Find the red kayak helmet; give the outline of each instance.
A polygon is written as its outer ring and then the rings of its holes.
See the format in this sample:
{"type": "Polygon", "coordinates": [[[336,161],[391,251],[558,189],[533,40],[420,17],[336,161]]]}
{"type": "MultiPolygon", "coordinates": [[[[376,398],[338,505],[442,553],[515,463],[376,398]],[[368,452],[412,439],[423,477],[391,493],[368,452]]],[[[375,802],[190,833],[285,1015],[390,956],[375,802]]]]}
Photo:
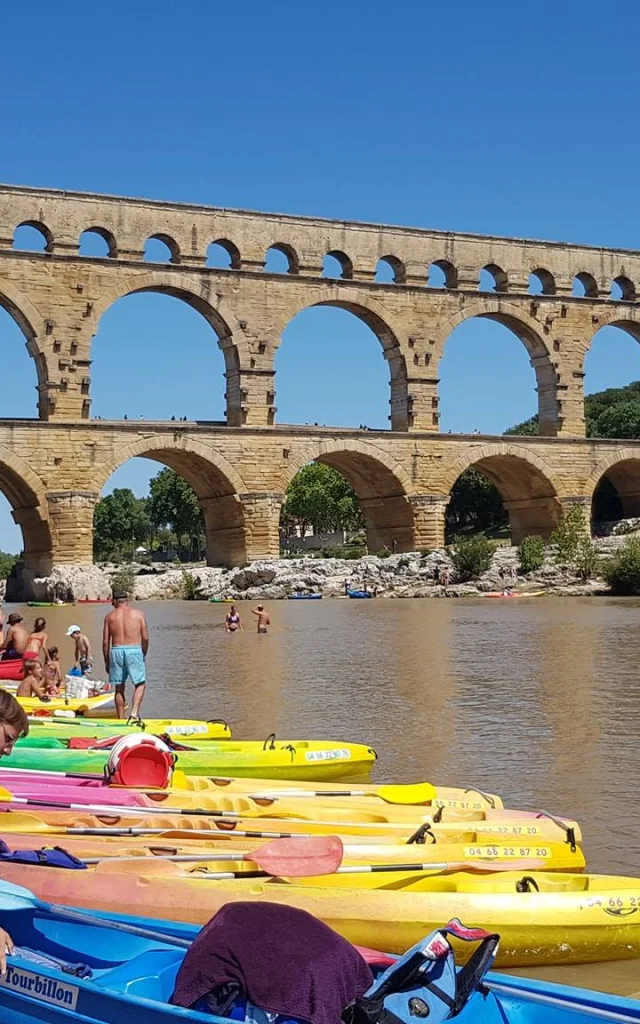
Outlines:
{"type": "Polygon", "coordinates": [[[107,777],[112,784],[129,787],[166,789],[170,784],[175,760],[174,756],[165,743],[157,737],[152,735],[133,734],[121,738],[112,749],[106,768],[107,777]]]}

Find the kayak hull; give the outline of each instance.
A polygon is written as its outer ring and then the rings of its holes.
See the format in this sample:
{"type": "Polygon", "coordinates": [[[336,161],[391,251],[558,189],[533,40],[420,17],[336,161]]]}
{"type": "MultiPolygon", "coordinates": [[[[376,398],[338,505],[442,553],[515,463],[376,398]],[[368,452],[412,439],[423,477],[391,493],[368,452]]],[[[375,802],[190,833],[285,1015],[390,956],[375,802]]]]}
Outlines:
{"type": "Polygon", "coordinates": [[[114,705],[114,695],[110,691],[93,697],[81,698],[52,698],[47,701],[43,701],[38,698],[30,698],[18,697],[18,701],[28,715],[35,715],[39,717],[46,717],[53,716],[56,711],[72,711],[80,715],[89,714],[99,709],[105,709],[114,705]]]}
{"type": "MultiPolygon", "coordinates": [[[[139,875],[120,873],[111,863],[95,871],[76,871],[3,863],[5,881],[29,887],[42,899],[121,913],[135,905],[146,916],[203,924],[222,906],[233,901],[269,901],[302,908],[320,918],[354,944],[401,953],[446,921],[458,916],[469,927],[481,927],[501,934],[497,964],[508,967],[631,959],[640,957],[640,919],[634,908],[640,892],[640,879],[600,876],[531,874],[541,891],[516,892],[516,885],[523,873],[501,873],[484,878],[462,874],[423,878],[400,889],[342,889],[250,879],[214,881],[203,875],[184,877],[183,866],[158,862],[139,875]],[[619,901],[628,912],[626,916],[609,912],[619,901]],[[105,885],[96,884],[103,873],[105,885]]],[[[468,955],[467,949],[456,947],[461,959],[468,955]]]]}
{"type": "MultiPolygon", "coordinates": [[[[0,983],[0,1017],[4,1024],[67,1024],[74,1020],[88,1024],[117,1024],[134,1019],[143,1024],[170,1024],[179,1020],[210,1024],[221,1019],[170,1006],[168,1001],[185,949],[171,944],[171,935],[181,943],[192,942],[199,931],[196,926],[175,921],[104,912],[92,913],[104,926],[67,919],[56,909],[13,899],[0,893],[0,910],[5,927],[14,937],[19,953],[10,957],[8,974],[0,983]],[[69,963],[85,963],[93,972],[92,978],[80,978],[45,963],[35,964],[24,947],[69,963]],[[158,932],[159,938],[135,936],[123,930],[123,926],[158,932]]],[[[459,1024],[551,1024],[591,1024],[594,1020],[640,1021],[640,1003],[635,1000],[491,972],[483,980],[490,993],[474,993],[456,1018],[459,1024]]]]}
{"type": "Polygon", "coordinates": [[[176,740],[190,741],[195,738],[200,742],[212,740],[231,739],[231,729],[224,720],[201,721],[184,719],[146,719],[140,724],[101,719],[94,720],[84,717],[80,721],[60,719],[36,719],[30,723],[30,737],[47,736],[64,740],[74,737],[105,739],[111,736],[120,736],[143,731],[147,734],[161,735],[165,734],[176,740]]]}
{"type": "MultiPolygon", "coordinates": [[[[189,775],[228,775],[297,780],[325,780],[367,777],[376,759],[375,751],[367,745],[304,740],[291,742],[279,741],[273,748],[260,742],[237,745],[228,741],[203,743],[203,749],[179,751],[177,766],[189,775]]],[[[69,750],[53,738],[30,742],[28,737],[16,745],[12,754],[3,760],[3,766],[61,771],[91,772],[101,776],[108,758],[108,752],[69,750]],[[39,748],[38,742],[50,743],[50,748],[39,748]]]]}

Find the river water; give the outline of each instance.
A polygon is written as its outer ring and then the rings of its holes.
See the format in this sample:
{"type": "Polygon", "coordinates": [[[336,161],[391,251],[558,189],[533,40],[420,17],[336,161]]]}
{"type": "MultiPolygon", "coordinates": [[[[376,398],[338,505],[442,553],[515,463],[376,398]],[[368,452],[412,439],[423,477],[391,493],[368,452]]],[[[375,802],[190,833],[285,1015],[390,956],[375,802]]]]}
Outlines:
{"type": "MultiPolygon", "coordinates": [[[[228,606],[174,601],[144,605],[151,633],[145,713],[151,717],[221,717],[230,721],[235,738],[263,738],[273,731],[281,738],[332,738],[372,744],[379,755],[373,777],[376,781],[430,781],[499,792],[508,807],[548,809],[577,819],[582,825],[588,866],[591,871],[640,875],[640,755],[640,600],[546,598],[525,600],[412,600],[271,602],[272,628],[268,636],[256,636],[249,605],[239,603],[244,633],[227,636],[221,626],[228,606]]],[[[640,996],[640,961],[521,972],[564,982],[640,996]]],[[[68,624],[77,623],[90,635],[96,655],[96,677],[101,678],[100,640],[105,606],[44,609],[51,640],[61,648],[63,668],[71,662],[73,643],[64,636],[68,624]]],[[[28,623],[38,610],[23,608],[28,623]]]]}

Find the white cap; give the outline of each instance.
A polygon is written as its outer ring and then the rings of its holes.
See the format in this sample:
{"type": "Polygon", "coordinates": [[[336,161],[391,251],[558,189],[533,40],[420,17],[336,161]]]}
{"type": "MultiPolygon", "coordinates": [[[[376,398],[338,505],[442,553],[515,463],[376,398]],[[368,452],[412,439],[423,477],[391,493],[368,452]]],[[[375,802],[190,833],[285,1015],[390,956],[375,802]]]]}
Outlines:
{"type": "Polygon", "coordinates": [[[66,632],[66,636],[68,637],[72,636],[75,632],[81,632],[81,630],[79,626],[74,624],[69,627],[66,632]]]}

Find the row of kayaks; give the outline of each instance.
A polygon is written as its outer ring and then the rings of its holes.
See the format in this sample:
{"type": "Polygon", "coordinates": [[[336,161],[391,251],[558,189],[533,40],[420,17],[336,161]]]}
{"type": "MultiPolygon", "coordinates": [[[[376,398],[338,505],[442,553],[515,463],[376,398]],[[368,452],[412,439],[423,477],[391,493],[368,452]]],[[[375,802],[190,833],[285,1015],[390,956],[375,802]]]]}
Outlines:
{"type": "Polygon", "coordinates": [[[429,798],[419,803],[394,803],[394,787],[323,785],[322,795],[302,783],[295,788],[262,780],[200,780],[163,791],[121,790],[91,779],[57,778],[7,769],[0,772],[1,834],[10,849],[41,849],[43,845],[65,847],[81,864],[63,867],[28,863],[0,854],[0,871],[7,881],[33,889],[40,898],[121,913],[135,905],[143,915],[203,924],[222,907],[237,901],[260,904],[268,902],[309,911],[355,944],[401,953],[433,927],[456,916],[470,926],[487,928],[502,935],[498,962],[505,966],[640,957],[640,879],[586,874],[578,823],[541,814],[504,809],[495,795],[424,785],[429,798]],[[268,844],[281,841],[311,843],[311,859],[298,847],[264,872],[260,865],[268,844]],[[312,851],[326,842],[341,843],[339,867],[330,869],[312,851]]]}
{"type": "Polygon", "coordinates": [[[268,903],[258,906],[239,901],[204,930],[170,920],[156,920],[138,916],[78,912],[39,901],[28,889],[0,882],[0,917],[16,943],[0,986],[0,1003],[2,1024],[81,1021],[87,1024],[115,1024],[134,1019],[143,1024],[168,1024],[173,1021],[212,1021],[203,999],[192,1001],[202,991],[225,1019],[319,1024],[337,1021],[342,1010],[345,1020],[375,1024],[390,1020],[404,1024],[426,1017],[434,1024],[454,1016],[461,1024],[590,1024],[594,1021],[632,1022],[640,1020],[640,1004],[633,1000],[488,972],[499,938],[485,932],[469,932],[457,921],[424,938],[398,959],[367,949],[353,949],[335,934],[299,912],[268,903]],[[224,1010],[215,981],[229,961],[235,966],[236,989],[224,1010]],[[472,945],[475,955],[471,965],[456,968],[453,951],[463,944],[472,945]],[[280,955],[257,964],[263,932],[280,955]]]}
{"type": "MultiPolygon", "coordinates": [[[[545,813],[506,808],[497,794],[424,783],[402,786],[330,781],[348,776],[365,777],[376,756],[370,746],[325,740],[233,741],[211,735],[173,733],[176,763],[167,789],[116,786],[106,781],[111,745],[116,739],[137,749],[154,744],[144,733],[197,727],[188,720],[154,720],[145,724],[38,720],[0,768],[0,876],[8,883],[29,888],[41,900],[66,903],[108,915],[136,912],[165,926],[203,925],[226,908],[239,906],[250,915],[270,906],[277,912],[300,911],[319,919],[352,944],[401,954],[452,918],[502,936],[496,962],[502,966],[533,966],[640,957],[640,879],[587,873],[578,822],[545,813]]],[[[539,1002],[527,1003],[527,1013],[508,1001],[468,1020],[519,1024],[540,1020],[574,1021],[576,1011],[539,1002]]],[[[145,950],[155,966],[145,975],[146,963],[116,964],[105,985],[117,992],[117,977],[123,977],[124,995],[159,992],[155,951],[145,950]]],[[[149,1021],[166,1019],[166,985],[149,1021]]],[[[60,938],[70,934],[57,923],[54,931],[61,959],[71,964],[60,938]]],[[[4,986],[0,980],[0,1021],[25,1021],[37,1018],[3,1015],[4,986]]],[[[469,945],[453,941],[464,962],[469,945]]],[[[579,1006],[580,1013],[593,1014],[595,1008],[579,1006]]],[[[123,1019],[85,1015],[85,1020],[123,1019]]],[[[431,1021],[441,1020],[430,1007],[431,1021]]]]}

